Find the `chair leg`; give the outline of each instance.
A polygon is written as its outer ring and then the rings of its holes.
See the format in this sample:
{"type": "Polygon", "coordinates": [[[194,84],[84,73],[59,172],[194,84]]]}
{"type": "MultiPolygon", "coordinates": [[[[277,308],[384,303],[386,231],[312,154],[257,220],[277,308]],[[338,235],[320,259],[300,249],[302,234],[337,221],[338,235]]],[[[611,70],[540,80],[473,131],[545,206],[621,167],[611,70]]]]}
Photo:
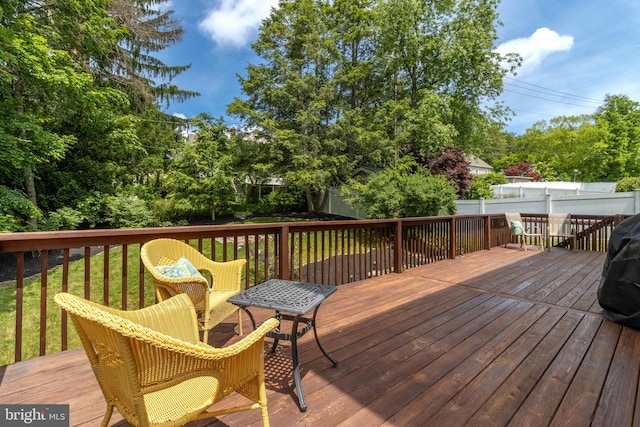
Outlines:
{"type": "Polygon", "coordinates": [[[261,408],[262,414],[262,418],[263,426],[265,427],[269,427],[270,425],[268,411],[265,405],[261,408]]]}
{"type": "Polygon", "coordinates": [[[101,427],[108,427],[110,419],[111,419],[113,413],[114,405],[110,403],[107,403],[107,409],[105,415],[101,424],[101,427]]]}
{"type": "Polygon", "coordinates": [[[238,316],[238,323],[239,335],[241,336],[243,335],[242,320],[242,310],[240,309],[237,310],[238,316]]]}
{"type": "Polygon", "coordinates": [[[260,406],[261,410],[262,419],[263,427],[270,427],[269,415],[267,405],[266,389],[265,382],[264,373],[261,373],[258,378],[259,387],[258,394],[259,397],[258,402],[260,406]]]}
{"type": "Polygon", "coordinates": [[[203,327],[203,336],[202,341],[204,344],[208,344],[208,341],[210,329],[204,329],[203,327]]]}

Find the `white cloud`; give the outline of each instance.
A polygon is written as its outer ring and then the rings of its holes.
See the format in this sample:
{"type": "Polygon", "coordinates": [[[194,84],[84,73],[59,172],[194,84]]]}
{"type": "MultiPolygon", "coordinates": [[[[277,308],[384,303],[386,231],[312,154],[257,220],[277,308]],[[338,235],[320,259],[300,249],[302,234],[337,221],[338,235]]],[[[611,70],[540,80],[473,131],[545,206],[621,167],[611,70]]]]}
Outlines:
{"type": "Polygon", "coordinates": [[[221,0],[216,9],[210,10],[205,17],[198,25],[200,30],[207,34],[210,37],[219,45],[229,45],[240,47],[245,45],[250,42],[261,22],[265,18],[270,14],[272,7],[277,7],[279,0],[221,0]]]}
{"type": "Polygon", "coordinates": [[[179,117],[177,118],[185,119],[187,118],[185,114],[181,113],[173,113],[172,116],[179,117]]]}
{"type": "Polygon", "coordinates": [[[507,41],[499,45],[496,50],[503,55],[510,53],[518,53],[522,58],[522,65],[518,70],[518,75],[523,75],[536,69],[540,66],[545,58],[556,52],[568,51],[572,48],[574,40],[572,36],[560,35],[556,32],[547,28],[538,28],[530,37],[524,38],[519,38],[507,41]]]}

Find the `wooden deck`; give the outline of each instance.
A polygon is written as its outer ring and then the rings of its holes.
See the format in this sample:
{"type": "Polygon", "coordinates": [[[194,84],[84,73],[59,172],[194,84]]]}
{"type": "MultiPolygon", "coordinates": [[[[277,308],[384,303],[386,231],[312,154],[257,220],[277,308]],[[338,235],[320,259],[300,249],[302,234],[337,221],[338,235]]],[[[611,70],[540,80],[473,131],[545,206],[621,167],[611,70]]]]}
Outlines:
{"type": "MultiPolygon", "coordinates": [[[[386,276],[341,286],[319,309],[318,328],[325,349],[341,363],[335,368],[320,354],[311,333],[299,341],[304,393],[309,409],[303,414],[297,408],[287,344],[266,359],[269,413],[272,426],[458,426],[629,426],[640,425],[639,388],[640,332],[602,319],[595,295],[605,257],[603,253],[557,250],[524,252],[515,247],[496,248],[386,276]]],[[[0,368],[0,403],[70,403],[72,425],[98,425],[106,408],[83,351],[73,350],[0,368]]],[[[259,411],[229,415],[193,426],[243,426],[260,425],[259,411]]],[[[231,324],[221,324],[211,336],[213,343],[219,346],[235,338],[231,324]]],[[[115,412],[111,425],[129,425],[115,412]]],[[[258,312],[258,321],[268,312],[258,312]]]]}

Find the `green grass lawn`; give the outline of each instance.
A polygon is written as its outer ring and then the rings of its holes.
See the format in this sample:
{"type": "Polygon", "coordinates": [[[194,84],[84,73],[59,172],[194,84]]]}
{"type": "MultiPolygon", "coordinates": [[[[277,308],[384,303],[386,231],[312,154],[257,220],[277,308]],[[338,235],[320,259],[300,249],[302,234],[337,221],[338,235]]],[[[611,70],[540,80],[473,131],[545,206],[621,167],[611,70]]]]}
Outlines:
{"type": "MultiPolygon", "coordinates": [[[[22,360],[38,357],[40,349],[40,322],[41,278],[39,274],[25,280],[23,289],[22,326],[22,360]]],[[[104,295],[105,279],[103,275],[105,254],[101,252],[92,256],[90,260],[90,278],[85,286],[85,276],[84,259],[70,262],[68,276],[68,292],[84,297],[87,288],[91,300],[104,304],[104,295]]],[[[15,359],[16,295],[16,286],[14,281],[0,285],[0,365],[13,363],[15,359]]],[[[48,269],[47,276],[46,299],[46,354],[56,353],[62,350],[61,331],[61,310],[53,301],[53,296],[62,290],[62,266],[48,269]]],[[[123,294],[122,247],[118,246],[110,249],[109,253],[108,302],[110,306],[121,308],[123,294]]],[[[126,307],[130,310],[139,308],[140,291],[139,278],[140,265],[139,244],[127,246],[127,268],[126,307]]],[[[326,240],[343,240],[342,231],[331,233],[323,232],[293,237],[296,246],[300,245],[301,259],[306,260],[308,247],[321,247],[319,242],[324,234],[326,240]]],[[[268,249],[263,239],[249,241],[249,248],[239,244],[238,258],[244,258],[246,249],[250,255],[269,253],[271,258],[275,255],[274,239],[270,239],[268,249]]],[[[254,260],[249,263],[249,282],[258,282],[267,277],[273,277],[275,264],[274,258],[269,261],[270,272],[264,273],[265,261],[259,258],[256,269],[254,260]]],[[[156,301],[150,276],[145,272],[144,306],[148,306],[156,301]]],[[[80,347],[80,343],[72,324],[69,320],[68,333],[68,348],[80,347]]],[[[354,248],[358,239],[352,232],[344,239],[346,247],[354,248]]],[[[221,261],[225,249],[221,241],[216,241],[216,259],[221,261]]],[[[203,254],[211,256],[211,240],[207,239],[203,243],[203,254]]],[[[313,261],[329,255],[327,243],[323,254],[314,253],[311,257],[313,261]]],[[[234,254],[233,243],[227,243],[227,254],[234,254]]],[[[291,260],[296,269],[299,264],[297,260],[291,260]]]]}

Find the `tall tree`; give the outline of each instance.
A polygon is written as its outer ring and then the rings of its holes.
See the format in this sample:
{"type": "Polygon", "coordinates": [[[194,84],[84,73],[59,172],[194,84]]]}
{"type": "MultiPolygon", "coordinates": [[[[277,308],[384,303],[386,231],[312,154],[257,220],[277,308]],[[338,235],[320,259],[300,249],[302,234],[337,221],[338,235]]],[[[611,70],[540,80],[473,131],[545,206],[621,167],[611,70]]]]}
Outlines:
{"type": "Polygon", "coordinates": [[[380,72],[388,64],[388,58],[378,57],[374,38],[375,26],[373,7],[373,0],[335,0],[327,10],[328,26],[332,32],[336,47],[336,64],[333,76],[337,87],[337,103],[336,122],[339,136],[346,144],[348,160],[354,167],[363,166],[384,166],[394,152],[392,144],[392,129],[386,129],[384,125],[386,121],[373,118],[376,116],[385,117],[381,110],[385,97],[393,97],[387,92],[393,89],[386,86],[384,80],[384,74],[380,72]]]}
{"type": "Polygon", "coordinates": [[[481,105],[496,98],[502,90],[502,77],[509,71],[500,64],[518,65],[518,56],[501,57],[495,50],[498,0],[452,0],[444,1],[422,0],[381,0],[376,3],[379,55],[392,58],[391,66],[387,73],[394,86],[398,98],[393,101],[398,105],[392,117],[394,121],[401,120],[398,144],[415,145],[426,154],[430,151],[437,151],[445,146],[460,146],[466,149],[480,144],[486,137],[492,121],[503,113],[499,108],[485,112],[481,105]]]}
{"type": "Polygon", "coordinates": [[[606,147],[605,151],[606,155],[605,161],[609,180],[616,181],[623,177],[640,175],[640,103],[633,101],[626,96],[620,95],[607,95],[603,104],[594,115],[596,125],[606,133],[603,142],[606,147]]]}
{"type": "MultiPolygon", "coordinates": [[[[3,98],[1,108],[3,119],[0,125],[0,156],[2,165],[2,181],[18,187],[18,175],[22,176],[23,188],[34,205],[38,204],[36,189],[36,176],[38,167],[60,160],[66,155],[70,146],[78,139],[65,129],[55,128],[61,117],[68,117],[88,104],[96,105],[103,102],[105,106],[119,96],[115,92],[94,87],[91,76],[78,68],[71,52],[58,47],[59,34],[54,26],[55,16],[44,2],[33,2],[5,1],[1,15],[0,35],[0,70],[3,98]]],[[[37,225],[34,217],[32,226],[37,225]]]]}
{"type": "Polygon", "coordinates": [[[400,154],[413,150],[428,158],[447,146],[474,146],[491,130],[492,117],[480,107],[498,95],[502,87],[502,77],[506,72],[501,63],[517,63],[516,57],[503,58],[494,51],[497,0],[451,0],[447,1],[409,0],[294,0],[284,2],[264,21],[257,41],[253,47],[262,62],[248,66],[246,77],[239,78],[246,99],[236,99],[229,107],[230,113],[265,131],[285,181],[306,190],[309,211],[320,211],[327,188],[345,181],[356,166],[383,167],[396,165],[400,154]]]}
{"type": "Polygon", "coordinates": [[[198,129],[195,141],[188,141],[176,150],[175,159],[170,166],[165,184],[168,199],[174,204],[176,211],[181,211],[186,215],[209,212],[212,220],[215,220],[217,212],[230,207],[235,200],[237,191],[235,181],[238,176],[238,171],[233,168],[234,162],[234,153],[231,141],[226,133],[227,129],[220,120],[214,119],[202,113],[194,119],[194,126],[198,129]]]}
{"type": "Polygon", "coordinates": [[[173,15],[173,11],[168,8],[171,0],[109,0],[106,11],[125,31],[120,39],[103,55],[92,57],[93,61],[88,62],[92,72],[118,87],[124,87],[130,95],[133,107],[140,111],[150,104],[160,101],[168,104],[172,101],[180,101],[200,95],[196,92],[183,90],[172,84],[171,80],[181,73],[189,69],[191,65],[167,65],[153,54],[181,41],[184,30],[173,15]]]}
{"type": "MultiPolygon", "coordinates": [[[[89,191],[112,193],[123,183],[136,181],[132,160],[143,157],[145,141],[139,137],[139,115],[152,108],[160,117],[159,102],[194,96],[194,92],[182,91],[171,84],[171,79],[189,66],[168,66],[153,56],[158,51],[180,40],[182,29],[166,8],[167,0],[39,0],[29,1],[7,0],[2,3],[0,13],[0,89],[4,97],[0,109],[4,119],[0,125],[0,158],[0,182],[25,191],[33,203],[49,210],[72,204],[89,191]],[[17,180],[19,171],[22,183],[17,180]]],[[[172,121],[165,114],[161,121],[172,121]]]]}
{"type": "Polygon", "coordinates": [[[289,186],[305,191],[309,212],[321,212],[328,196],[328,187],[345,175],[347,160],[344,143],[339,136],[336,125],[337,103],[337,88],[333,73],[336,61],[335,43],[327,24],[325,3],[314,0],[297,0],[290,2],[285,2],[264,21],[254,49],[263,60],[262,64],[248,66],[248,77],[240,79],[243,92],[249,97],[244,100],[236,99],[229,107],[229,112],[264,130],[276,156],[280,174],[289,186]]]}

